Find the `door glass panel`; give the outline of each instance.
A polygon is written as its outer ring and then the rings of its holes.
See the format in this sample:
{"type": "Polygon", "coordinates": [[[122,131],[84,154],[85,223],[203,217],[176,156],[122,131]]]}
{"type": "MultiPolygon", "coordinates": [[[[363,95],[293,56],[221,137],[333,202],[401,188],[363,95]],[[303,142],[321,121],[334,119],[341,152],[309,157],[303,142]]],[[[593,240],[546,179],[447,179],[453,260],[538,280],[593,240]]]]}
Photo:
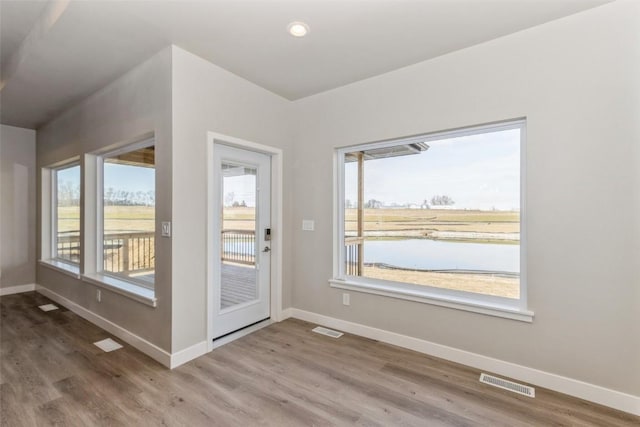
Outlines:
{"type": "Polygon", "coordinates": [[[258,284],[256,266],[256,182],[257,168],[223,161],[222,166],[222,213],[221,240],[222,244],[221,257],[221,299],[220,308],[224,309],[258,299],[258,284]]]}

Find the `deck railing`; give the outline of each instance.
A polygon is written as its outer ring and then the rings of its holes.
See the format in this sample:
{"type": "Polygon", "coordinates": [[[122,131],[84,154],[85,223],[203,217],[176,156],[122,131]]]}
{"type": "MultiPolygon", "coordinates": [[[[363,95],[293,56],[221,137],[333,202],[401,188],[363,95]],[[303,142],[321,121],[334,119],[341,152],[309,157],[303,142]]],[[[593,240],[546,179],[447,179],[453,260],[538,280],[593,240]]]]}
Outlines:
{"type": "Polygon", "coordinates": [[[363,263],[363,257],[364,237],[345,237],[345,271],[346,275],[357,276],[361,276],[363,273],[364,264],[363,263]]]}
{"type": "Polygon", "coordinates": [[[57,236],[57,258],[76,263],[80,263],[80,248],[79,231],[71,231],[67,232],[59,232],[57,236]]]}
{"type": "Polygon", "coordinates": [[[221,247],[222,260],[241,264],[254,265],[255,263],[255,232],[252,230],[236,230],[229,229],[225,230],[222,230],[221,247]]]}
{"type": "MultiPolygon", "coordinates": [[[[139,232],[135,233],[114,233],[104,235],[103,247],[104,253],[104,271],[116,273],[141,273],[153,271],[155,267],[155,234],[148,232],[139,232]]],[[[255,265],[255,232],[251,230],[222,230],[222,260],[249,265],[255,265]]],[[[77,263],[80,261],[80,240],[78,232],[60,232],[57,238],[57,258],[77,263]]]]}
{"type": "MultiPolygon", "coordinates": [[[[152,272],[155,268],[155,234],[150,232],[137,232],[135,233],[113,233],[104,235],[103,247],[104,255],[104,271],[126,274],[152,272]]],[[[80,259],[80,238],[77,232],[60,232],[57,237],[57,258],[77,263],[80,259]]]]}
{"type": "Polygon", "coordinates": [[[154,271],[155,267],[155,234],[147,232],[140,232],[136,233],[116,233],[105,235],[103,243],[104,259],[104,270],[113,273],[141,273],[154,271]]]}

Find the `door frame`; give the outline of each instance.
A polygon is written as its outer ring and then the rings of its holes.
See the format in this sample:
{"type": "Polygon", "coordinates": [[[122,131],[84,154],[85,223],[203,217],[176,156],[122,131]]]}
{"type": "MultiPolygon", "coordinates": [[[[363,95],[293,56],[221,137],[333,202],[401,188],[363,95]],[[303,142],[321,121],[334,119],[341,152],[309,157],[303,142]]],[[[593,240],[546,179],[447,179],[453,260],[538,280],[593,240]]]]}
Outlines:
{"type": "Polygon", "coordinates": [[[209,262],[214,250],[214,240],[212,232],[215,228],[215,202],[213,198],[213,184],[215,171],[214,156],[214,149],[216,143],[269,155],[271,159],[271,226],[272,230],[271,245],[270,300],[270,320],[260,323],[260,327],[283,320],[282,297],[283,209],[283,153],[281,149],[214,132],[207,132],[207,212],[206,237],[206,298],[207,314],[206,318],[207,344],[207,351],[211,351],[216,347],[253,331],[255,328],[244,329],[225,337],[223,342],[213,344],[213,323],[214,317],[213,296],[214,288],[213,265],[209,262]]]}

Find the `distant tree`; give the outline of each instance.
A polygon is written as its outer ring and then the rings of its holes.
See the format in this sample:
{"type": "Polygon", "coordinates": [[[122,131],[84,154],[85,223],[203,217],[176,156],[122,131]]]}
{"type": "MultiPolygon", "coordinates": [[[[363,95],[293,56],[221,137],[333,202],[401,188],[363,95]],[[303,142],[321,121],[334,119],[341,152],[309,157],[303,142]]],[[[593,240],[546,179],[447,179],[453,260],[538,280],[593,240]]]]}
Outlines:
{"type": "MultiPolygon", "coordinates": [[[[108,187],[104,192],[104,206],[155,206],[155,190],[150,190],[144,191],[140,190],[136,191],[127,191],[122,189],[116,190],[112,187],[108,187]]],[[[74,191],[73,198],[79,200],[79,189],[74,191]]]]}
{"type": "Polygon", "coordinates": [[[374,199],[369,199],[365,204],[365,208],[378,209],[382,207],[382,202],[374,199]]]}
{"type": "Polygon", "coordinates": [[[235,197],[235,193],[233,192],[228,192],[224,197],[224,203],[227,207],[228,206],[232,205],[233,202],[235,197]]]}
{"type": "Polygon", "coordinates": [[[63,181],[58,183],[57,196],[58,204],[61,206],[75,206],[79,205],[80,199],[80,189],[79,185],[75,185],[70,181],[63,181]]]}
{"type": "Polygon", "coordinates": [[[113,187],[109,187],[105,192],[104,196],[106,205],[112,205],[113,203],[114,191],[113,187]]]}
{"type": "Polygon", "coordinates": [[[353,204],[351,200],[350,199],[346,199],[345,202],[345,207],[348,208],[353,208],[353,204]]]}
{"type": "Polygon", "coordinates": [[[435,196],[431,198],[431,205],[434,206],[450,206],[455,204],[455,202],[453,199],[446,195],[438,195],[440,196],[435,196]]]}

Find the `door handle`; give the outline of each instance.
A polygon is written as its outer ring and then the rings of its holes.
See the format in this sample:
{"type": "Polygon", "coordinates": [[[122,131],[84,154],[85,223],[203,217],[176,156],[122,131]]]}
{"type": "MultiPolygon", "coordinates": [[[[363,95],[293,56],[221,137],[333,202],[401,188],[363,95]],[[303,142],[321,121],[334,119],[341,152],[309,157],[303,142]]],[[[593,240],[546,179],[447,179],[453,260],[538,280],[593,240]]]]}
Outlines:
{"type": "Polygon", "coordinates": [[[263,250],[261,251],[265,253],[266,253],[271,251],[270,247],[266,246],[265,246],[263,250]]]}

